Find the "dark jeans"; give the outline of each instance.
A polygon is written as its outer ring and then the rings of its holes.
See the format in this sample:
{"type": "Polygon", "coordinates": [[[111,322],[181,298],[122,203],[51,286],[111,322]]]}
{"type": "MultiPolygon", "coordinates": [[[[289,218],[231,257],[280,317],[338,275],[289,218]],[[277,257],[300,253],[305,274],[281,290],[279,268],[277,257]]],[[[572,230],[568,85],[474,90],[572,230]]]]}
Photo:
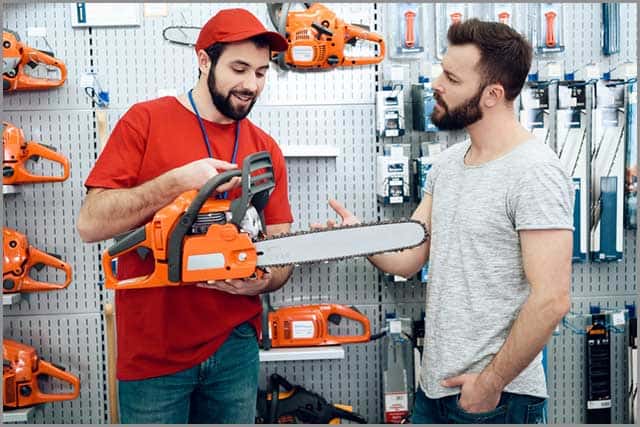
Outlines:
{"type": "Polygon", "coordinates": [[[172,374],[150,379],[118,382],[120,417],[122,423],[152,424],[199,423],[219,424],[232,423],[253,424],[255,416],[259,369],[258,345],[254,329],[247,322],[236,327],[222,346],[208,359],[189,369],[172,374]]]}
{"type": "Polygon", "coordinates": [[[428,424],[463,423],[470,424],[483,423],[500,424],[504,423],[513,424],[545,424],[544,411],[545,399],[539,397],[503,392],[497,407],[492,411],[481,413],[468,413],[458,406],[459,394],[438,399],[429,399],[420,388],[416,393],[414,408],[411,422],[415,424],[428,424]]]}

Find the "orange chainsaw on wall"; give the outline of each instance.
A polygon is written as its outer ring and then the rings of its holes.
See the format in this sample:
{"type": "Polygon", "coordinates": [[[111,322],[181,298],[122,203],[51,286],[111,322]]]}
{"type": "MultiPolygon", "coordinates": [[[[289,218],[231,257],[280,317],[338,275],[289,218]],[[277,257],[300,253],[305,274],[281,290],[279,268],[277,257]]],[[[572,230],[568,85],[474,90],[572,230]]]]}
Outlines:
{"type": "Polygon", "coordinates": [[[78,377],[39,358],[34,348],[9,339],[3,338],[3,407],[8,408],[20,408],[40,403],[75,399],[79,396],[80,384],[78,377]],[[67,393],[43,393],[40,389],[38,382],[39,376],[48,376],[59,379],[72,385],[74,391],[67,393]]]}
{"type": "Polygon", "coordinates": [[[267,350],[279,347],[297,347],[335,345],[368,342],[371,336],[369,319],[355,308],[337,304],[329,304],[309,305],[282,307],[274,310],[270,304],[268,294],[263,294],[262,299],[263,306],[262,317],[262,336],[260,340],[263,349],[267,350]],[[330,334],[329,323],[339,325],[343,317],[360,323],[362,330],[361,335],[345,335],[335,336],[330,334]]]}
{"type": "Polygon", "coordinates": [[[322,262],[400,250],[420,245],[427,239],[427,232],[422,223],[412,220],[404,220],[358,225],[306,232],[301,232],[265,237],[262,212],[275,185],[271,159],[268,152],[261,152],[245,157],[242,170],[229,170],[214,176],[199,190],[187,191],[156,213],[150,222],[127,234],[103,253],[102,264],[105,275],[105,286],[110,289],[132,289],[180,285],[211,280],[242,279],[261,275],[267,268],[322,262]],[[153,271],[147,275],[133,278],[118,278],[112,267],[116,259],[127,253],[137,253],[144,257],[153,255],[153,271]],[[233,201],[212,199],[216,188],[241,175],[242,179],[242,195],[233,201]]]}
{"type": "Polygon", "coordinates": [[[9,185],[42,182],[57,182],[66,180],[69,176],[69,160],[63,155],[51,148],[33,141],[25,141],[24,133],[21,129],[8,122],[2,122],[3,128],[3,135],[2,135],[4,151],[3,164],[3,185],[9,185]],[[54,176],[36,175],[30,172],[26,167],[26,163],[28,159],[37,160],[41,157],[60,164],[63,166],[63,172],[61,176],[54,176]]]}
{"type": "Polygon", "coordinates": [[[30,245],[29,244],[26,236],[16,231],[3,226],[3,293],[27,292],[56,290],[66,288],[71,282],[72,273],[70,265],[62,261],[56,256],[45,253],[30,245]],[[64,283],[52,283],[37,281],[29,276],[32,267],[40,271],[45,265],[65,272],[66,279],[64,283]]]}
{"type": "Polygon", "coordinates": [[[319,3],[314,3],[304,11],[289,11],[291,3],[269,3],[267,7],[273,24],[289,43],[289,47],[285,52],[275,55],[280,66],[285,69],[291,68],[306,69],[322,69],[373,64],[379,63],[384,59],[385,51],[385,43],[383,37],[360,26],[346,23],[327,7],[319,3]],[[346,43],[355,46],[357,40],[366,40],[377,44],[379,50],[375,56],[363,57],[346,57],[344,52],[346,43]]]}
{"type": "Polygon", "coordinates": [[[60,60],[54,57],[53,53],[39,50],[30,47],[21,42],[17,33],[9,30],[3,30],[3,91],[17,91],[50,89],[63,85],[67,77],[67,70],[65,64],[60,60]],[[32,69],[40,65],[45,65],[47,69],[56,68],[60,74],[59,78],[53,79],[31,76],[26,73],[25,66],[29,66],[32,69]]]}

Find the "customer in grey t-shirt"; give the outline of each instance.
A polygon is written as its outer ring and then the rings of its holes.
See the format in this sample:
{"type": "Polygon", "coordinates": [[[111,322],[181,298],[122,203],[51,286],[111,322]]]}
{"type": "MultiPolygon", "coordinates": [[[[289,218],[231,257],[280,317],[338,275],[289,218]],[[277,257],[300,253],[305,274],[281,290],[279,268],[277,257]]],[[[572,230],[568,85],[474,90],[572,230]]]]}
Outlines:
{"type": "MultiPolygon", "coordinates": [[[[520,92],[531,64],[532,50],[528,42],[508,25],[471,19],[451,26],[448,32],[448,50],[442,61],[443,74],[432,83],[437,103],[431,119],[441,130],[467,129],[470,139],[443,152],[428,175],[426,193],[412,217],[426,224],[432,237],[418,248],[370,257],[371,262],[383,271],[407,277],[414,275],[428,259],[430,267],[430,278],[427,288],[424,353],[412,419],[413,423],[537,423],[543,421],[543,406],[547,394],[540,353],[557,325],[570,308],[573,188],[556,155],[517,122],[513,103],[520,92]]],[[[357,223],[358,219],[333,199],[330,204],[342,218],[343,225],[357,223]]]]}

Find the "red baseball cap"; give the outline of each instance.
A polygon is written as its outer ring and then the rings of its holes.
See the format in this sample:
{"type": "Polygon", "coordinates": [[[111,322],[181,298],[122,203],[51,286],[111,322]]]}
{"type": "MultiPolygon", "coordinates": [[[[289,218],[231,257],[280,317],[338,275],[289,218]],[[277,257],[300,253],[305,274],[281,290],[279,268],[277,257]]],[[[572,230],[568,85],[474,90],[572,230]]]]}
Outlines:
{"type": "Polygon", "coordinates": [[[202,27],[195,45],[196,51],[207,48],[217,42],[233,42],[245,40],[258,35],[263,35],[268,40],[271,50],[277,52],[286,50],[288,47],[288,41],[277,32],[268,31],[260,21],[251,13],[245,9],[237,8],[235,9],[225,9],[220,11],[215,15],[202,27]]]}

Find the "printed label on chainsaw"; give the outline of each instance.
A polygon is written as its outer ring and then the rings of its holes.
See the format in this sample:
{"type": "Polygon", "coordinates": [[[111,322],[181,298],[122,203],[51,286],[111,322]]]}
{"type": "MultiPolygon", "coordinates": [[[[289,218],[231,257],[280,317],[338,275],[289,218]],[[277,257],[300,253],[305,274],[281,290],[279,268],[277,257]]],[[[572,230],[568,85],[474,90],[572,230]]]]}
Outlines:
{"type": "Polygon", "coordinates": [[[314,56],[314,50],[312,46],[294,46],[291,53],[294,61],[299,62],[309,62],[313,60],[314,56]]]}
{"type": "Polygon", "coordinates": [[[408,414],[408,397],[407,393],[401,392],[395,393],[385,393],[385,423],[400,423],[408,414]]]}
{"type": "Polygon", "coordinates": [[[315,335],[315,329],[313,321],[293,321],[292,324],[292,338],[313,338],[315,335]]]}

